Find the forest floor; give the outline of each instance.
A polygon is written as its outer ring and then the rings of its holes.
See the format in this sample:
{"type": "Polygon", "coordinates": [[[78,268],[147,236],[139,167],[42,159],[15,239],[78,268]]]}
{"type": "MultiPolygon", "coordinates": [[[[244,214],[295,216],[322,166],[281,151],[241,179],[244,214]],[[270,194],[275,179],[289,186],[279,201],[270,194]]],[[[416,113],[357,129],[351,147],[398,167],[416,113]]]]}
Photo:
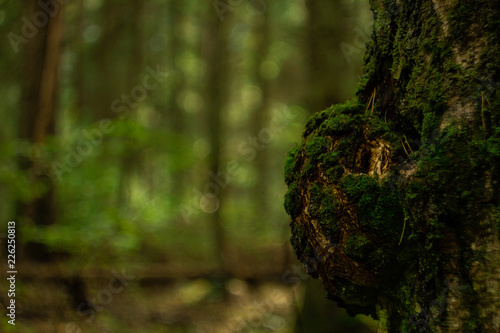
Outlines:
{"type": "MultiPolygon", "coordinates": [[[[292,288],[278,281],[256,281],[233,278],[223,281],[216,277],[203,277],[186,279],[166,280],[159,279],[139,280],[136,275],[117,271],[112,271],[97,277],[86,277],[84,281],[86,298],[93,303],[93,309],[73,299],[65,279],[57,278],[33,279],[19,279],[16,288],[16,326],[9,325],[2,319],[2,331],[8,332],[39,333],[49,332],[66,333],[93,332],[178,332],[200,333],[259,332],[291,332],[297,311],[297,298],[302,298],[303,288],[292,288]]],[[[6,305],[6,290],[0,290],[2,303],[6,305]]]]}
{"type": "MultiPolygon", "coordinates": [[[[0,332],[45,333],[161,332],[170,333],[219,333],[268,332],[294,333],[297,320],[300,315],[311,280],[298,262],[283,264],[283,256],[274,255],[257,261],[242,260],[235,263],[225,275],[215,268],[201,265],[174,263],[135,264],[131,262],[111,265],[72,265],[70,261],[46,264],[26,262],[18,267],[18,274],[16,282],[16,325],[12,326],[3,319],[0,324],[0,332]],[[89,300],[93,307],[85,305],[89,300]]],[[[0,287],[0,316],[7,318],[4,312],[8,301],[6,284],[2,283],[0,287]]],[[[325,299],[324,292],[318,281],[314,281],[320,287],[319,301],[313,300],[317,304],[324,302],[335,305],[325,299]]],[[[362,324],[365,329],[348,331],[368,333],[374,332],[362,324]]],[[[326,319],[331,321],[341,311],[335,310],[331,317],[326,319]]],[[[341,329],[332,333],[346,333],[346,329],[341,329]]]]}

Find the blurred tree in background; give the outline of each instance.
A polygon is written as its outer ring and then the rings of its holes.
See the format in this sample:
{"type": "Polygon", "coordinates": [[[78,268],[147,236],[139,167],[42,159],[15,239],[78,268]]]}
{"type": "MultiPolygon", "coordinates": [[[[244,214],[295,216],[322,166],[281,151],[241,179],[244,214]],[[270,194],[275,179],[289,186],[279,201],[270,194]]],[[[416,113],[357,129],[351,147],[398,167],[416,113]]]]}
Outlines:
{"type": "MultiPolygon", "coordinates": [[[[0,66],[4,75],[0,82],[1,118],[0,221],[17,221],[18,249],[18,327],[2,323],[2,329],[17,332],[116,332],[269,332],[347,332],[346,326],[311,329],[308,323],[315,320],[308,304],[323,304],[324,295],[318,294],[290,252],[288,219],[281,204],[285,190],[282,174],[284,157],[299,137],[306,117],[354,94],[364,48],[359,42],[371,19],[367,1],[342,0],[328,1],[223,0],[206,2],[163,0],[140,1],[98,0],[83,1],[31,0],[22,3],[1,1],[0,30],[3,37],[0,66]],[[123,285],[110,283],[116,274],[121,274],[123,285]]],[[[4,285],[0,286],[0,301],[5,305],[7,301],[4,285]]],[[[352,332],[368,332],[367,324],[356,322],[360,329],[352,332]]]]}

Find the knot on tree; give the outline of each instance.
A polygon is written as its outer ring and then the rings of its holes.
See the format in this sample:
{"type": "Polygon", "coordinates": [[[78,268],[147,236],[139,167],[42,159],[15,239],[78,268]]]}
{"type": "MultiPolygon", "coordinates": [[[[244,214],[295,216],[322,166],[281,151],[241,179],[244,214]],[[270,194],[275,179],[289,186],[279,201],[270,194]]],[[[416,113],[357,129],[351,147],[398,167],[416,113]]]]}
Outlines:
{"type": "Polygon", "coordinates": [[[298,258],[304,263],[309,274],[322,280],[329,296],[352,313],[362,313],[375,315],[375,305],[379,303],[382,285],[395,280],[400,274],[400,239],[404,226],[404,214],[398,197],[393,170],[397,165],[396,155],[390,143],[398,139],[383,120],[367,112],[361,104],[349,103],[335,106],[317,114],[308,121],[302,142],[288,154],[285,169],[285,179],[289,189],[285,197],[285,209],[291,217],[291,243],[298,258]]]}

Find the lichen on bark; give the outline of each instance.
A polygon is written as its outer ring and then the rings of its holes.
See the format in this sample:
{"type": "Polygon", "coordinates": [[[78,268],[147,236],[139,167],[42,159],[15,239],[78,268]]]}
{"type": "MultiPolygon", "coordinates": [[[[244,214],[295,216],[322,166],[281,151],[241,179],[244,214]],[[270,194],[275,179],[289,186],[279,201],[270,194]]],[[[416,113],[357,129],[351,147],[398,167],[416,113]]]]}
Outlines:
{"type": "Polygon", "coordinates": [[[329,296],[353,314],[362,313],[387,317],[387,331],[392,332],[500,332],[500,204],[499,180],[500,152],[500,96],[497,92],[500,82],[500,3],[492,1],[446,1],[372,0],[371,4],[375,19],[372,38],[367,45],[364,73],[354,100],[317,113],[307,122],[301,143],[290,152],[285,165],[285,180],[289,188],[285,198],[285,209],[291,217],[292,246],[310,274],[321,279],[329,296]]]}

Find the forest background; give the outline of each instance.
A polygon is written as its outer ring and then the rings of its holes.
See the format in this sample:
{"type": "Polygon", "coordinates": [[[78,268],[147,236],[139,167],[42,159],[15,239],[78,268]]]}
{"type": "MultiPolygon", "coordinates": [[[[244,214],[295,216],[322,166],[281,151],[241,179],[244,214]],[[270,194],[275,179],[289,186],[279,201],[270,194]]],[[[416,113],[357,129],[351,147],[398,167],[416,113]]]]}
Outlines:
{"type": "Polygon", "coordinates": [[[298,142],[306,119],[314,113],[353,97],[361,72],[364,43],[370,38],[372,19],[368,1],[350,0],[270,0],[162,1],[78,0],[72,1],[33,0],[20,2],[0,1],[1,70],[0,91],[0,211],[2,252],[6,268],[7,221],[16,221],[17,266],[16,295],[16,327],[7,323],[8,283],[0,284],[1,331],[15,332],[373,332],[377,324],[368,318],[350,318],[327,299],[320,283],[309,278],[289,247],[289,220],[282,207],[284,193],[283,166],[287,152],[298,142]]]}

